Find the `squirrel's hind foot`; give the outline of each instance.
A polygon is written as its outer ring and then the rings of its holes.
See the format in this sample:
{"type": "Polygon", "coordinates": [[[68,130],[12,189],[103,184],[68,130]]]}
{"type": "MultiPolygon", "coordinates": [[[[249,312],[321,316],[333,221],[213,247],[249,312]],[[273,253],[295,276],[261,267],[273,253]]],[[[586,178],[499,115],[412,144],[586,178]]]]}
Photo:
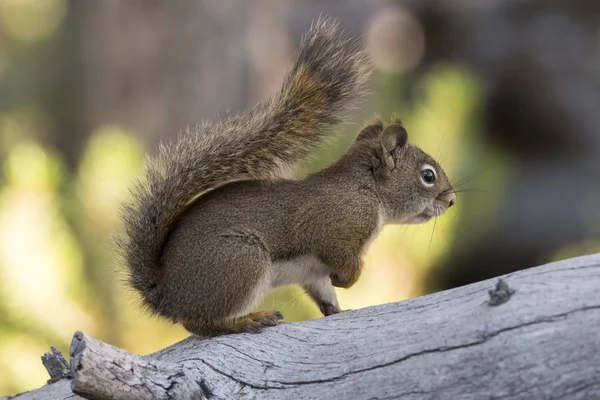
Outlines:
{"type": "Polygon", "coordinates": [[[183,322],[184,327],[190,332],[199,336],[214,336],[228,334],[248,332],[251,333],[260,333],[264,327],[274,326],[283,321],[284,317],[279,311],[262,311],[216,323],[212,323],[208,324],[204,322],[192,321],[183,322]]]}
{"type": "Polygon", "coordinates": [[[264,327],[275,326],[284,319],[283,315],[278,311],[263,311],[250,314],[239,318],[234,322],[237,332],[246,332],[257,333],[261,331],[264,327]]]}

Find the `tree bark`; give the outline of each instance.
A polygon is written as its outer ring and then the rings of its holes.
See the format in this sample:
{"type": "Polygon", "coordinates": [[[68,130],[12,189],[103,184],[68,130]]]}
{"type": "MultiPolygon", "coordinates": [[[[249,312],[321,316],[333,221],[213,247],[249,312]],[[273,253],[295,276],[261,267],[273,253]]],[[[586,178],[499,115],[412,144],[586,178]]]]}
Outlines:
{"type": "MultiPolygon", "coordinates": [[[[352,399],[560,399],[600,399],[600,254],[553,263],[461,287],[406,301],[371,307],[300,323],[286,323],[257,334],[239,334],[207,339],[191,337],[151,355],[138,356],[96,340],[80,332],[75,334],[71,348],[70,371],[64,371],[64,378],[34,391],[18,395],[17,399],[71,399],[83,397],[90,399],[352,399]]],[[[60,360],[51,364],[64,365],[60,360]]]]}

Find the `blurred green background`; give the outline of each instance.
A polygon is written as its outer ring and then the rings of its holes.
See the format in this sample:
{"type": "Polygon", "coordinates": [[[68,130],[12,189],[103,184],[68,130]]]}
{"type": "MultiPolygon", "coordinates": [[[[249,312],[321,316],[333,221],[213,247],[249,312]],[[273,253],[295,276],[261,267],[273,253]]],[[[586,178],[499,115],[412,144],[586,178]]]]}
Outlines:
{"type": "MultiPolygon", "coordinates": [[[[0,396],[40,387],[48,377],[39,357],[53,344],[66,353],[74,330],[81,330],[111,344],[142,354],[156,351],[189,335],[180,327],[146,315],[137,307],[138,297],[123,283],[123,271],[115,260],[110,237],[119,231],[118,208],[128,198],[127,188],[140,171],[145,153],[152,153],[158,140],[177,134],[189,123],[245,107],[270,95],[281,80],[301,34],[320,11],[342,16],[346,28],[365,35],[369,51],[378,69],[372,80],[368,100],[355,114],[354,122],[339,128],[339,137],[318,151],[300,175],[332,163],[350,144],[364,120],[376,112],[387,119],[396,111],[403,119],[411,141],[438,159],[454,182],[461,182],[457,206],[440,219],[421,226],[387,227],[367,254],[364,276],[352,289],[338,291],[342,307],[352,309],[401,300],[485,277],[460,270],[467,258],[492,275],[570,256],[598,251],[597,212],[581,215],[577,226],[589,226],[548,241],[547,247],[535,243],[521,259],[518,244],[494,238],[495,248],[516,258],[498,271],[483,258],[469,255],[485,232],[494,232],[511,197],[524,198],[513,184],[523,172],[516,147],[496,143],[482,132],[491,131],[487,106],[494,80],[480,70],[476,61],[428,56],[429,31],[420,14],[391,3],[384,6],[363,2],[328,2],[325,11],[318,2],[256,1],[251,6],[241,1],[113,2],[84,2],[61,0],[1,0],[0,9],[0,331],[0,396]]],[[[262,308],[281,310],[290,322],[320,317],[318,310],[300,289],[293,287],[272,292],[263,302],[262,308]]],[[[537,213],[554,229],[551,210],[525,208],[527,216],[537,213]]],[[[597,191],[582,193],[581,209],[597,200],[597,191]]],[[[529,227],[527,218],[514,218],[529,227]]]]}

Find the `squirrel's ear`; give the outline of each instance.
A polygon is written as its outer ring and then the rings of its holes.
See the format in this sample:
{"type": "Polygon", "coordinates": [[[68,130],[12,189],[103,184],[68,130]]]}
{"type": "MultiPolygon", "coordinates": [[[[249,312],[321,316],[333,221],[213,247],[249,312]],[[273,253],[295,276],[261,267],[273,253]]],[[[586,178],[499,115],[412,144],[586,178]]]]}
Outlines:
{"type": "Polygon", "coordinates": [[[356,138],[356,141],[366,140],[376,138],[380,136],[383,129],[383,128],[382,124],[373,124],[365,127],[360,131],[356,138]]]}
{"type": "Polygon", "coordinates": [[[391,163],[393,167],[393,160],[391,154],[396,148],[403,147],[407,144],[408,138],[407,132],[401,124],[396,123],[392,124],[385,128],[381,136],[381,144],[383,152],[383,157],[386,163],[391,163]]]}

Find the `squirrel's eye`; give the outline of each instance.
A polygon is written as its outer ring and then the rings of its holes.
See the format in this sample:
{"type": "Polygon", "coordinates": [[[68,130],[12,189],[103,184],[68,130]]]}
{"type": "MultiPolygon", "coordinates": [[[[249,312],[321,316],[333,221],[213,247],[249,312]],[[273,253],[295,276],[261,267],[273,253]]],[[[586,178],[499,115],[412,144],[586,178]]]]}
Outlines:
{"type": "Polygon", "coordinates": [[[422,170],[421,174],[425,182],[429,183],[433,183],[435,180],[435,175],[433,171],[429,169],[427,169],[423,171],[422,170]]]}
{"type": "Polygon", "coordinates": [[[426,165],[421,169],[420,175],[421,173],[421,179],[425,186],[429,187],[433,186],[433,185],[436,180],[436,175],[435,171],[432,166],[426,165]]]}

